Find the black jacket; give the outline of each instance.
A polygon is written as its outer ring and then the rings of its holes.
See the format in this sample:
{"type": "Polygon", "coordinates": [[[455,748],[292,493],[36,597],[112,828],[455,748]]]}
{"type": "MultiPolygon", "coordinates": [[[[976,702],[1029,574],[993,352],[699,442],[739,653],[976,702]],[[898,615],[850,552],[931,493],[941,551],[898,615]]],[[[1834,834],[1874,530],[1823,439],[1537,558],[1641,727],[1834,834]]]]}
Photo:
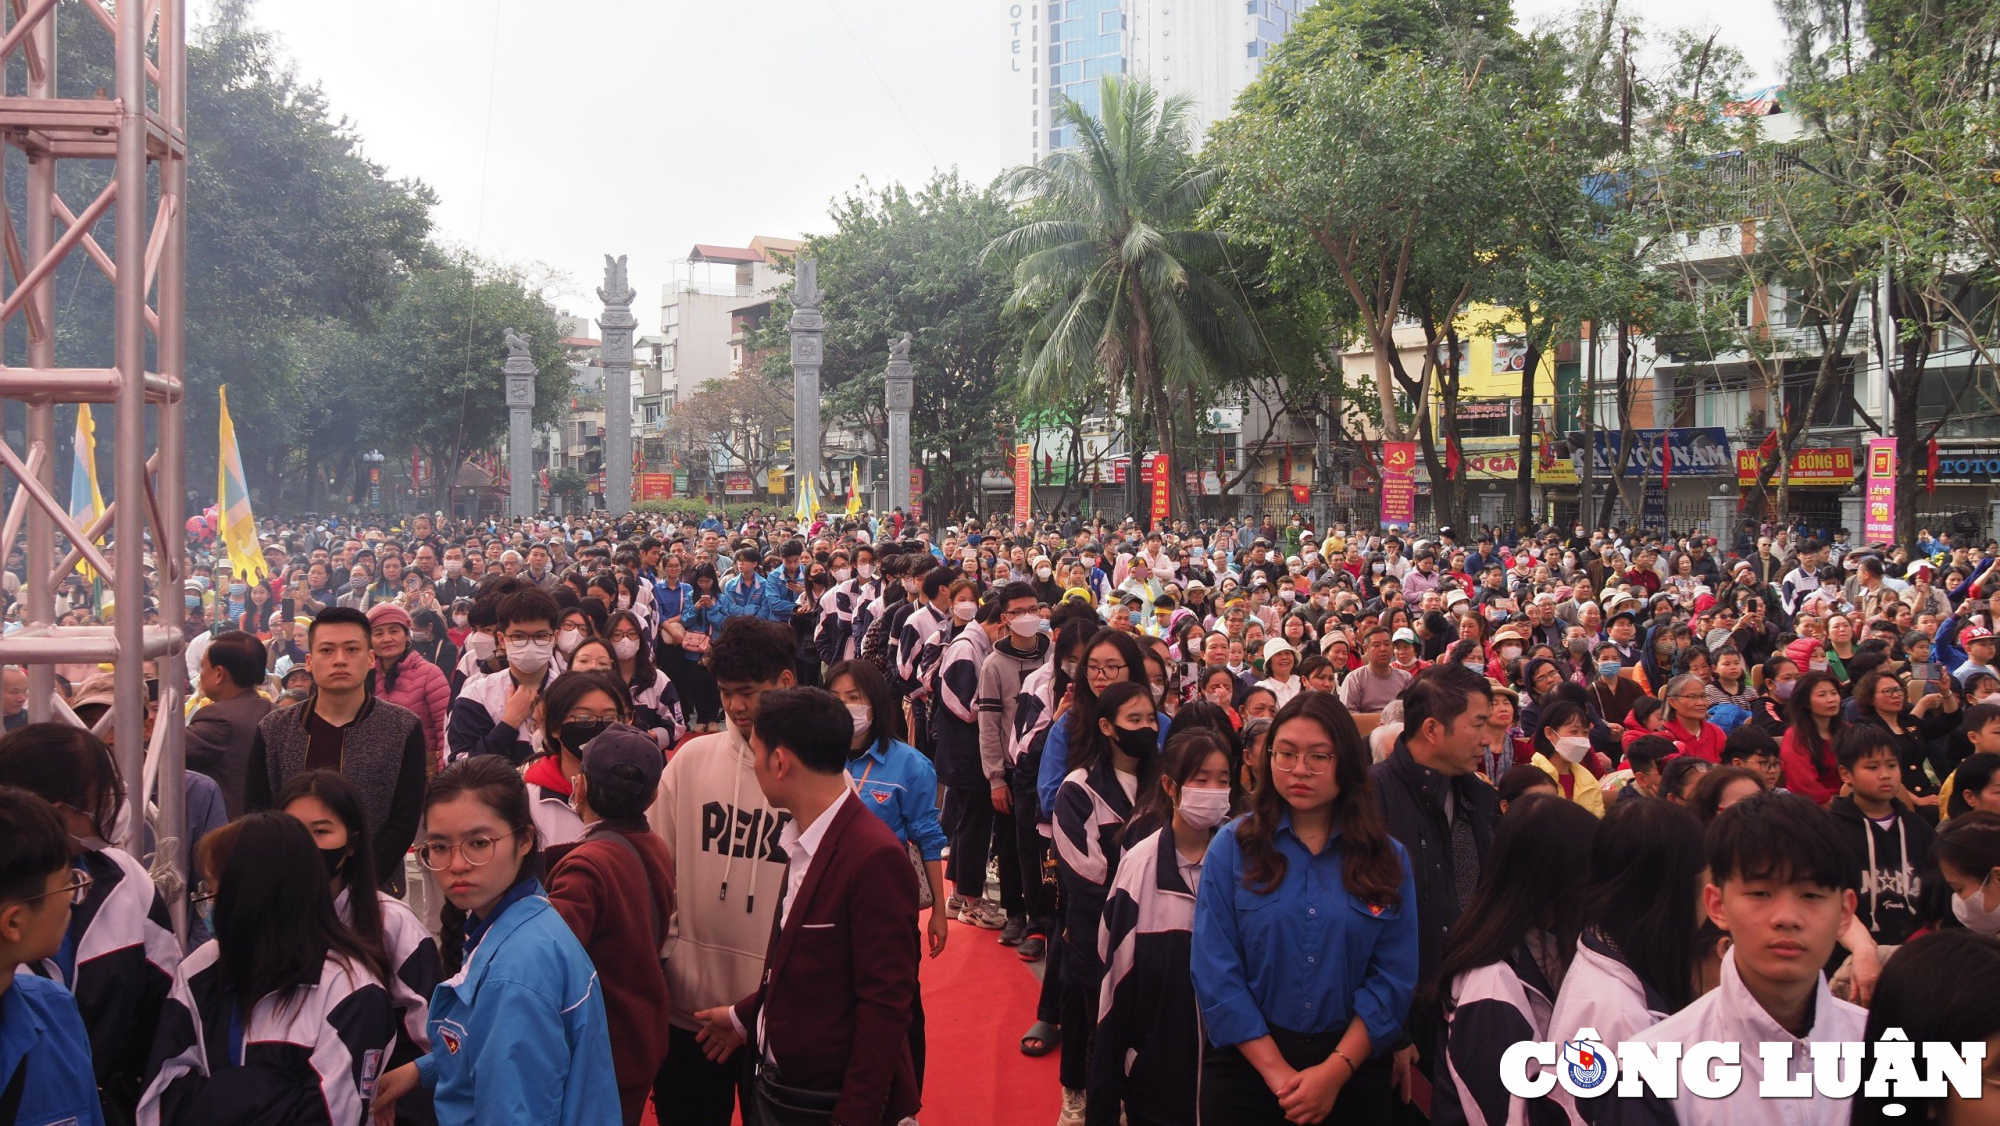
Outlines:
{"type": "Polygon", "coordinates": [[[1840,797],[1827,807],[1849,852],[1851,866],[1860,873],[1856,913],[1879,945],[1901,945],[1921,926],[1919,903],[1925,878],[1940,879],[1933,871],[1932,850],[1936,834],[1924,818],[1895,806],[1896,823],[1885,829],[1873,823],[1861,812],[1850,797],[1840,797]]]}
{"type": "Polygon", "coordinates": [[[1460,816],[1470,816],[1477,850],[1482,859],[1490,848],[1499,814],[1497,790],[1474,775],[1448,777],[1416,762],[1401,736],[1389,757],[1371,767],[1371,781],[1390,833],[1403,844],[1410,861],[1417,890],[1419,927],[1419,989],[1427,985],[1438,967],[1445,938],[1459,914],[1451,845],[1451,831],[1445,815],[1445,795],[1449,788],[1460,816]]]}

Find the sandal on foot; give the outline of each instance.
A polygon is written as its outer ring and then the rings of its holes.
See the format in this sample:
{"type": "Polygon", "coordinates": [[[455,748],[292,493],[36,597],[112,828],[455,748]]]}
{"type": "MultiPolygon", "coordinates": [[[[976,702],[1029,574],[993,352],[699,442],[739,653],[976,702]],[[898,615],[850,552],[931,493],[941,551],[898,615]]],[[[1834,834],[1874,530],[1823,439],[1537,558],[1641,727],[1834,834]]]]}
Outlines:
{"type": "Polygon", "coordinates": [[[1059,1027],[1047,1021],[1037,1021],[1021,1039],[1021,1050],[1023,1054],[1032,1057],[1042,1057],[1055,1050],[1061,1039],[1061,1031],[1059,1027]],[[1031,1044],[1039,1045],[1031,1048],[1031,1044]]]}

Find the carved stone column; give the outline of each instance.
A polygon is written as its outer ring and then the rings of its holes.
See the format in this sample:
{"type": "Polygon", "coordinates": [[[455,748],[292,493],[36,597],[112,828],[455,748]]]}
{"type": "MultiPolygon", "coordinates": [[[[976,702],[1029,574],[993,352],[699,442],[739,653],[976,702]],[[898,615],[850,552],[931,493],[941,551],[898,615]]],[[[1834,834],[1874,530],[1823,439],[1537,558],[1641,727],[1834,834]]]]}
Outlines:
{"type": "Polygon", "coordinates": [[[796,264],[796,281],[792,294],[794,310],[789,323],[794,381],[794,415],[793,438],[794,470],[799,481],[810,480],[817,486],[820,467],[820,377],[823,354],[824,321],[820,313],[823,296],[817,284],[816,261],[802,257],[796,264]]]}
{"type": "Polygon", "coordinates": [[[608,513],[615,516],[631,512],[633,487],[632,474],[633,449],[630,391],[634,332],[637,322],[630,309],[635,293],[627,283],[626,257],[605,255],[605,283],[596,291],[605,308],[598,322],[601,334],[600,360],[604,373],[605,438],[604,443],[605,500],[608,513]]]}
{"type": "Polygon", "coordinates": [[[910,335],[906,333],[891,344],[889,361],[885,371],[885,394],[888,423],[888,505],[890,512],[900,508],[908,515],[910,499],[910,415],[913,399],[913,383],[912,366],[908,358],[911,341],[910,335]]]}
{"type": "Polygon", "coordinates": [[[508,329],[505,336],[509,354],[504,367],[509,418],[509,469],[510,475],[508,517],[532,517],[536,511],[536,489],[533,471],[533,441],[532,416],[536,401],[535,381],[536,367],[530,355],[528,339],[508,329]]]}

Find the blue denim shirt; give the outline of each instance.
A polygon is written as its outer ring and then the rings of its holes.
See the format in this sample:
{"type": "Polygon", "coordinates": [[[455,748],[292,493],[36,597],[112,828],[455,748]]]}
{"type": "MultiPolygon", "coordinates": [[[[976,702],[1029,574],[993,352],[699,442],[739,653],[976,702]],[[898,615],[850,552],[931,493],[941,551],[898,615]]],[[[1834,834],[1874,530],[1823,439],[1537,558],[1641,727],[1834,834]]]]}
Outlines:
{"type": "Polygon", "coordinates": [[[1216,835],[1204,860],[1193,926],[1191,961],[1194,986],[1209,1041],[1221,1047],[1240,1044],[1266,1036],[1272,1026],[1304,1034],[1343,1028],[1356,1015],[1364,1021],[1374,1052],[1386,1051],[1398,1037],[1410,1007],[1418,971],[1416,891],[1404,848],[1390,838],[1403,869],[1398,906],[1366,904],[1346,890],[1342,876],[1342,850],[1337,834],[1316,857],[1294,836],[1287,812],[1272,839],[1287,861],[1284,879],[1266,895],[1243,886],[1243,856],[1235,836],[1244,819],[1233,821],[1216,835]]]}

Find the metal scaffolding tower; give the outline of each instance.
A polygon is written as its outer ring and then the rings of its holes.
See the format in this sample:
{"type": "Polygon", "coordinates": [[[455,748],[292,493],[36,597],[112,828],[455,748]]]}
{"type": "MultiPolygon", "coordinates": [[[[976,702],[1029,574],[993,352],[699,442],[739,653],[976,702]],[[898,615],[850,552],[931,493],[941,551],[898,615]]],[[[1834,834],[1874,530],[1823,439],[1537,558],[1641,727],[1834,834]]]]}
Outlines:
{"type": "Polygon", "coordinates": [[[167,875],[167,900],[180,924],[184,898],[172,893],[173,875],[183,872],[182,706],[188,688],[182,653],[182,584],[188,575],[183,534],[186,133],[185,0],[10,0],[0,41],[0,65],[11,80],[0,95],[0,189],[9,175],[25,175],[25,212],[19,232],[12,211],[0,206],[0,344],[22,325],[27,366],[8,366],[0,350],[0,397],[27,405],[25,450],[0,441],[0,470],[17,486],[0,527],[0,544],[10,545],[25,524],[27,538],[22,630],[0,638],[0,660],[28,668],[30,719],[73,718],[55,697],[54,664],[112,662],[116,703],[106,717],[129,795],[117,841],[137,854],[148,797],[157,779],[156,875],[167,875]],[[113,497],[101,517],[79,529],[54,491],[58,404],[107,403],[115,407],[113,497]],[[113,294],[110,324],[86,326],[71,334],[109,332],[111,368],[58,367],[54,276],[78,249],[109,279],[113,294]],[[110,627],[57,626],[55,592],[82,561],[97,571],[113,596],[110,627]],[[58,21],[71,34],[110,37],[113,78],[109,89],[58,83],[58,21]],[[81,163],[84,178],[104,184],[80,211],[60,196],[58,171],[81,163]],[[144,744],[147,659],[158,659],[159,711],[150,749],[144,744]],[[157,568],[159,624],[145,627],[147,564],[157,568]],[[103,242],[93,232],[107,215],[114,220],[103,242]],[[109,530],[111,551],[94,544],[109,530]],[[57,563],[58,534],[69,544],[57,563]]]}

